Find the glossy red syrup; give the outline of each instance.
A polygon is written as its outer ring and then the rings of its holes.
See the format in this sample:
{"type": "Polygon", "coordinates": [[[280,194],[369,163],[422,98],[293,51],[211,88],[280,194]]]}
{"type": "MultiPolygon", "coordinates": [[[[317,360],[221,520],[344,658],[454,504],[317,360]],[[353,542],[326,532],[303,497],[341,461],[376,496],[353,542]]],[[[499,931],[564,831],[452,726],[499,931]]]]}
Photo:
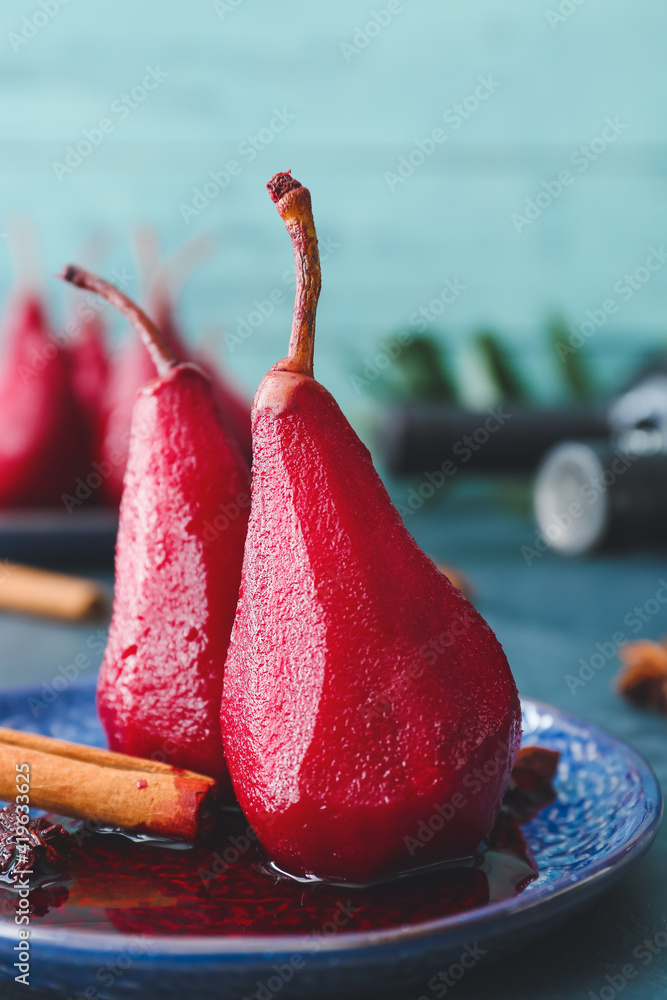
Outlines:
{"type": "MultiPolygon", "coordinates": [[[[499,814],[485,855],[456,866],[418,872],[364,888],[318,883],[305,884],[272,872],[258,843],[247,836],[247,822],[239,812],[226,811],[212,846],[190,847],[147,840],[137,841],[118,834],[96,833],[82,836],[68,863],[68,874],[51,886],[42,886],[31,893],[34,923],[148,935],[301,935],[325,937],[333,933],[386,929],[453,915],[519,894],[538,874],[518,823],[506,811],[499,814]]],[[[3,919],[14,919],[15,896],[0,883],[0,912],[3,919]]]]}

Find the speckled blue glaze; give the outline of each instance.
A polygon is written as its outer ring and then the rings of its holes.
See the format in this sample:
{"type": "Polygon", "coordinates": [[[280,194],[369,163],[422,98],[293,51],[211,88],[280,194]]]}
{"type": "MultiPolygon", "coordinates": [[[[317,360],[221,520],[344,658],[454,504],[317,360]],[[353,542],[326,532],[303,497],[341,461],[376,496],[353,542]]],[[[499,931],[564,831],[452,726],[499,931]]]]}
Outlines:
{"type": "MultiPolygon", "coordinates": [[[[523,829],[540,869],[540,876],[517,897],[468,912],[419,925],[374,933],[341,933],[324,941],[316,953],[303,951],[303,938],[145,938],[138,950],[134,939],[118,934],[32,925],[31,984],[46,990],[62,990],[74,997],[93,987],[97,997],[179,998],[185,995],[228,1000],[256,995],[260,985],[295,954],[304,954],[305,964],[280,990],[280,998],[388,995],[398,989],[422,992],[429,977],[458,959],[467,943],[485,950],[485,961],[518,948],[564,921],[572,912],[592,902],[647,849],[657,833],[662,809],[660,790],[652,770],[641,756],[607,732],[542,704],[524,700],[524,745],[539,745],[559,750],[562,755],[557,781],[558,800],[523,829]],[[128,965],[128,956],[137,951],[125,972],[117,978],[98,974],[108,962],[128,965]],[[114,987],[105,990],[103,983],[114,978],[114,987]]],[[[0,724],[96,745],[104,743],[94,708],[94,687],[89,683],[66,688],[40,717],[34,720],[27,699],[40,691],[27,689],[0,694],[0,724]]],[[[15,942],[15,925],[0,922],[0,979],[13,980],[11,949],[15,942]]]]}

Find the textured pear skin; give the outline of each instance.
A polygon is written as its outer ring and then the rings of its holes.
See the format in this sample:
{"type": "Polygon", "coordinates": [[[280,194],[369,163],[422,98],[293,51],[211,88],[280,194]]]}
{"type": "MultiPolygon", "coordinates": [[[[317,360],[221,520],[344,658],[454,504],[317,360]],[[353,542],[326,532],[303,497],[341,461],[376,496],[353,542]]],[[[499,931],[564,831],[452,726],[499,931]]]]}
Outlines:
{"type": "Polygon", "coordinates": [[[237,601],[249,503],[249,472],[237,446],[220,423],[209,382],[194,365],[180,365],[146,385],[138,394],[133,417],[129,458],[121,507],[116,556],[116,580],[112,620],[98,685],[98,710],[111,750],[160,760],[218,778],[224,791],[232,792],[223,758],[219,714],[223,668],[237,601]]]}
{"type": "Polygon", "coordinates": [[[87,430],[70,385],[69,365],[65,352],[58,347],[50,336],[41,303],[34,296],[25,296],[12,303],[0,378],[0,506],[62,505],[62,495],[71,490],[77,475],[88,472],[87,430]]]}
{"type": "Polygon", "coordinates": [[[269,856],[283,869],[295,875],[361,882],[435,861],[473,853],[494,822],[520,742],[520,710],[516,687],[503,650],[489,626],[416,545],[393,507],[365,449],[329,393],[314,379],[275,368],[260,385],[253,410],[253,489],[239,603],[226,664],[221,718],[226,757],[239,802],[269,856]]]}
{"type": "MultiPolygon", "coordinates": [[[[130,428],[135,397],[142,386],[155,377],[155,367],[144,345],[132,335],[121,348],[110,368],[103,412],[103,421],[97,451],[110,472],[103,482],[104,495],[110,504],[120,504],[128,456],[130,428]]],[[[251,461],[252,452],[250,422],[250,406],[207,360],[194,359],[211,381],[217,406],[229,430],[236,439],[247,462],[251,461]]],[[[159,317],[158,326],[179,359],[191,360],[176,330],[170,313],[164,312],[159,317]]]]}

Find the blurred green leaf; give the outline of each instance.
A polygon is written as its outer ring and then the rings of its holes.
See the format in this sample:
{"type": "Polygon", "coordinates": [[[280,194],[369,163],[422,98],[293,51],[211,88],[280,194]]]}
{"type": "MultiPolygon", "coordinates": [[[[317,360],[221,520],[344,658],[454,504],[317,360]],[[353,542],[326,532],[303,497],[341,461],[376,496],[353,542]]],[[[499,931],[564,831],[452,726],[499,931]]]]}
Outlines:
{"type": "Polygon", "coordinates": [[[595,383],[580,349],[573,346],[570,341],[571,334],[564,318],[557,314],[548,319],[547,330],[551,348],[557,361],[559,371],[572,398],[579,400],[588,400],[596,395],[595,383]]]}
{"type": "Polygon", "coordinates": [[[514,365],[509,352],[498,335],[489,329],[482,329],[475,335],[475,344],[487,369],[488,374],[502,401],[518,403],[527,401],[530,395],[521,377],[518,373],[514,365]]]}
{"type": "Polygon", "coordinates": [[[404,392],[408,397],[427,401],[444,402],[455,402],[458,395],[452,375],[445,357],[443,345],[432,337],[418,336],[405,346],[396,360],[405,387],[404,392]]]}
{"type": "Polygon", "coordinates": [[[454,379],[447,360],[443,344],[435,338],[426,336],[412,336],[408,343],[401,345],[397,335],[390,340],[381,342],[375,358],[368,361],[357,375],[360,385],[384,399],[451,403],[456,402],[458,395],[454,379]],[[378,360],[385,357],[391,360],[391,364],[379,366],[378,360]]]}

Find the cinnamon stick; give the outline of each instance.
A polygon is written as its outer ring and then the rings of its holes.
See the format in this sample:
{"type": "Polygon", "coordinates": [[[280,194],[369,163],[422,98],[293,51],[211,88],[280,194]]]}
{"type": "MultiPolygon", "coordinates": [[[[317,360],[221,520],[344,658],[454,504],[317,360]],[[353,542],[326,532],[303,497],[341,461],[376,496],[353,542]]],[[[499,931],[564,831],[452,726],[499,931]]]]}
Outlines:
{"type": "Polygon", "coordinates": [[[108,612],[109,596],[106,586],[96,581],[12,563],[4,562],[0,569],[0,609],[73,621],[89,620],[102,617],[108,612]]]}
{"type": "Polygon", "coordinates": [[[215,787],[214,779],[162,763],[0,727],[0,800],[17,801],[17,774],[22,779],[16,765],[29,764],[29,805],[61,815],[89,820],[97,824],[156,834],[183,840],[194,840],[207,821],[215,787]]]}

